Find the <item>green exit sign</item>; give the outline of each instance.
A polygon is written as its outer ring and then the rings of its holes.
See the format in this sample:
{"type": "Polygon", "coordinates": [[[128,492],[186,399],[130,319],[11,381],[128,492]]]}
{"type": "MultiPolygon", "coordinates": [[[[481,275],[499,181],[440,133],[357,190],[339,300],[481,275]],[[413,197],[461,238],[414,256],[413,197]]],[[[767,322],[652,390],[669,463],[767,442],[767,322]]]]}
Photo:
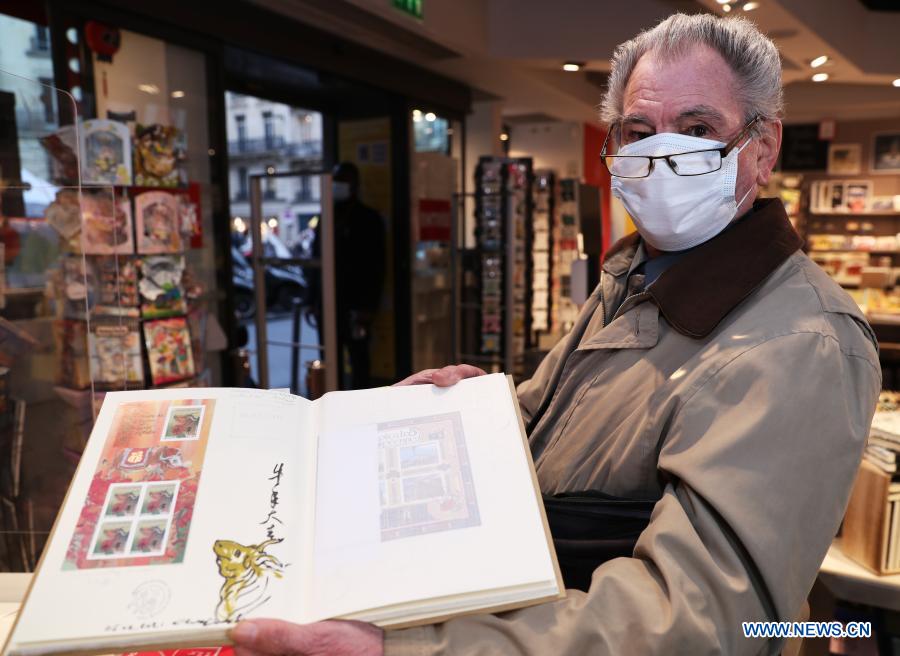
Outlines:
{"type": "Polygon", "coordinates": [[[424,0],[392,0],[392,3],[395,8],[416,18],[421,20],[423,17],[423,10],[424,0]]]}

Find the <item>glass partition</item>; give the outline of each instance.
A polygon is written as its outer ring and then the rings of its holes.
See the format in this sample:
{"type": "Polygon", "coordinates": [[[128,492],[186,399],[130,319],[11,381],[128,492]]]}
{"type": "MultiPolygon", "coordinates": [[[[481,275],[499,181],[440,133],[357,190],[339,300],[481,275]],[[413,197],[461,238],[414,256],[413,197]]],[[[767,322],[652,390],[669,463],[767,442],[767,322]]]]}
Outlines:
{"type": "Polygon", "coordinates": [[[91,314],[98,301],[96,278],[87,259],[84,238],[85,229],[101,231],[114,251],[126,237],[116,212],[113,186],[101,184],[82,192],[78,125],[59,128],[60,116],[77,117],[75,98],[51,86],[0,70],[0,228],[0,536],[0,571],[29,571],[34,568],[93,422],[92,366],[89,347],[91,314]]]}

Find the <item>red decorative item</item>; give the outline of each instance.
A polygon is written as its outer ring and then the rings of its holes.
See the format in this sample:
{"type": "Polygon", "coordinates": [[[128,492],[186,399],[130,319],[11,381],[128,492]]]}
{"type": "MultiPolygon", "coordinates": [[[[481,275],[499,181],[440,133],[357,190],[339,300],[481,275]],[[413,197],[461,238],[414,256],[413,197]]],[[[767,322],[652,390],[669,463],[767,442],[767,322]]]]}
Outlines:
{"type": "Polygon", "coordinates": [[[119,50],[121,43],[121,35],[119,29],[93,20],[85,23],[85,36],[86,42],[91,51],[97,54],[99,61],[112,62],[112,56],[119,50]]]}

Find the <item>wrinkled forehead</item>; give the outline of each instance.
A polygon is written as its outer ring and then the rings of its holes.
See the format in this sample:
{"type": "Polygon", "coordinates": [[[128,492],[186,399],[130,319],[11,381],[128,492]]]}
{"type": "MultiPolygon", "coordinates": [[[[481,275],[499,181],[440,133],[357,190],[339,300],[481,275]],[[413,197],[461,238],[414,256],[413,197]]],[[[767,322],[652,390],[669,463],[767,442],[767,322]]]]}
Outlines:
{"type": "Polygon", "coordinates": [[[720,54],[708,46],[699,45],[680,53],[662,53],[652,50],[641,56],[628,79],[623,100],[623,118],[641,116],[659,130],[674,124],[686,114],[705,112],[716,115],[727,124],[736,125],[743,123],[743,109],[740,102],[741,94],[736,75],[720,54]]]}

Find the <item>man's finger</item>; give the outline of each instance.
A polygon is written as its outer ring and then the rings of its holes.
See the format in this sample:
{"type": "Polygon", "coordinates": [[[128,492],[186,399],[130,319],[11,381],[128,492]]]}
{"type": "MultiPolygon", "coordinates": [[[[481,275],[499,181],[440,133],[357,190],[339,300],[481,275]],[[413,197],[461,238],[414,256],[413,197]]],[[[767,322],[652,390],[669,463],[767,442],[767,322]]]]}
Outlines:
{"type": "Polygon", "coordinates": [[[237,649],[260,653],[285,656],[293,654],[302,654],[313,649],[312,643],[315,638],[315,632],[311,627],[294,624],[278,620],[261,620],[243,620],[229,632],[229,636],[237,649]]]}
{"type": "Polygon", "coordinates": [[[425,384],[432,384],[432,376],[436,369],[427,369],[416,373],[394,384],[393,386],[401,386],[425,384]]]}
{"type": "Polygon", "coordinates": [[[432,375],[432,381],[436,386],[445,387],[451,386],[463,379],[477,376],[486,375],[485,371],[472,365],[464,364],[451,365],[435,371],[432,375]]]}

